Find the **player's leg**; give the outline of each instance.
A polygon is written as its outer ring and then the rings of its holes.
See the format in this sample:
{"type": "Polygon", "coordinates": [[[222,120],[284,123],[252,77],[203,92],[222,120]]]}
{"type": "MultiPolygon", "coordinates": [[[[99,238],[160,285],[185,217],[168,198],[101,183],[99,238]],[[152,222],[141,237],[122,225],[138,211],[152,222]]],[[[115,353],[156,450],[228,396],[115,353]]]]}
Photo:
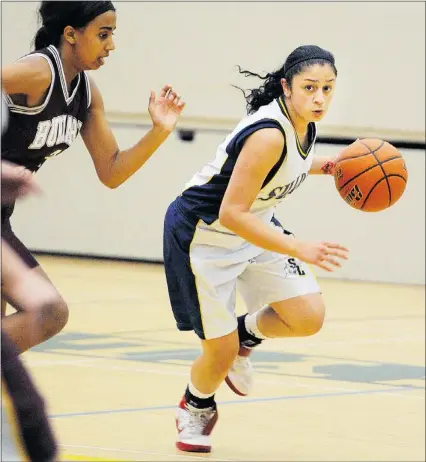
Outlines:
{"type": "Polygon", "coordinates": [[[227,384],[238,394],[243,395],[249,394],[253,384],[252,380],[253,372],[251,363],[248,357],[253,349],[268,338],[293,337],[301,337],[315,334],[321,329],[324,319],[325,307],[318,283],[310,267],[302,262],[290,257],[270,252],[264,252],[251,262],[244,273],[240,276],[238,286],[247,306],[248,314],[240,316],[238,320],[238,327],[240,342],[240,351],[226,379],[227,384]]]}
{"type": "Polygon", "coordinates": [[[240,346],[238,354],[226,378],[226,383],[237,395],[244,396],[250,394],[253,386],[253,367],[249,358],[254,348],[268,338],[299,337],[313,335],[321,329],[323,323],[325,308],[321,293],[313,293],[272,303],[263,307],[251,314],[239,316],[238,321],[238,327],[240,346]]]}
{"type": "Polygon", "coordinates": [[[1,276],[2,290],[2,300],[7,301],[17,312],[6,316],[2,320],[2,327],[19,349],[22,352],[48,339],[63,329],[68,319],[68,308],[62,297],[51,283],[37,271],[37,267],[28,266],[31,262],[29,256],[22,258],[23,250],[21,246],[19,256],[9,244],[17,244],[13,239],[9,241],[2,239],[2,272],[1,276]]]}
{"type": "Polygon", "coordinates": [[[234,392],[242,396],[250,394],[253,386],[253,369],[249,357],[254,348],[261,344],[265,340],[271,338],[296,337],[315,335],[322,328],[325,312],[325,307],[323,299],[320,293],[308,294],[278,301],[265,306],[251,314],[242,315],[238,319],[238,328],[240,343],[238,355],[231,368],[227,377],[226,382],[234,392]]]}
{"type": "Polygon", "coordinates": [[[196,359],[191,368],[190,379],[180,403],[176,419],[178,438],[175,446],[182,451],[195,452],[211,452],[211,446],[210,435],[218,419],[218,412],[215,400],[215,394],[220,385],[224,380],[237,354],[239,345],[237,329],[229,334],[216,339],[202,340],[202,354],[196,359]]]}
{"type": "Polygon", "coordinates": [[[239,347],[236,317],[234,313],[236,279],[247,263],[235,264],[227,263],[226,249],[200,244],[197,238],[196,224],[190,222],[179,213],[173,203],[166,213],[164,232],[164,261],[170,300],[177,325],[180,330],[194,330],[201,339],[202,352],[192,365],[189,381],[179,406],[176,422],[178,430],[178,437],[176,445],[180,450],[198,452],[207,452],[211,450],[210,434],[217,420],[218,415],[215,400],[215,392],[223,381],[237,354],[239,347]]]}
{"type": "Polygon", "coordinates": [[[1,460],[14,461],[27,460],[54,461],[57,453],[57,443],[48,419],[45,403],[34,384],[32,379],[19,358],[19,352],[2,328],[1,337],[2,413],[1,460]]]}

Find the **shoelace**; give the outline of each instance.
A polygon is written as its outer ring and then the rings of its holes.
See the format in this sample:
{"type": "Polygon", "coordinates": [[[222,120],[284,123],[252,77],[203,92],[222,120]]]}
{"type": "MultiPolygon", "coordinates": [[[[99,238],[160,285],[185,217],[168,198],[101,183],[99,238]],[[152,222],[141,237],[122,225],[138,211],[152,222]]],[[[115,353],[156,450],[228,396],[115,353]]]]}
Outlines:
{"type": "Polygon", "coordinates": [[[236,370],[245,370],[249,368],[249,360],[247,357],[237,356],[235,362],[234,360],[233,368],[236,370]]]}
{"type": "Polygon", "coordinates": [[[188,433],[197,435],[202,434],[203,430],[210,420],[214,411],[212,408],[200,410],[194,410],[186,408],[186,412],[184,415],[184,422],[182,422],[184,428],[188,433]]]}

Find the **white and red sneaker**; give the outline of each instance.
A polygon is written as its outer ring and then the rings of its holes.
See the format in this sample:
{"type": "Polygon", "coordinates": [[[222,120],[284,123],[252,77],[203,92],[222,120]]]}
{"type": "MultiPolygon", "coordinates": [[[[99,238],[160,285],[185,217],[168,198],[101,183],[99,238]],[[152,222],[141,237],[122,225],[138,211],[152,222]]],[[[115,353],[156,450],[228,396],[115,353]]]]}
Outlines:
{"type": "Polygon", "coordinates": [[[176,446],[180,451],[206,453],[211,452],[211,446],[210,435],[218,419],[218,414],[216,406],[205,409],[198,409],[188,404],[183,397],[179,405],[176,418],[176,425],[178,432],[178,437],[176,442],[176,446]]]}
{"type": "Polygon", "coordinates": [[[254,372],[252,364],[249,357],[237,355],[227,376],[225,379],[225,381],[232,391],[237,394],[241,396],[245,396],[250,394],[252,390],[253,386],[253,374],[254,372]]]}

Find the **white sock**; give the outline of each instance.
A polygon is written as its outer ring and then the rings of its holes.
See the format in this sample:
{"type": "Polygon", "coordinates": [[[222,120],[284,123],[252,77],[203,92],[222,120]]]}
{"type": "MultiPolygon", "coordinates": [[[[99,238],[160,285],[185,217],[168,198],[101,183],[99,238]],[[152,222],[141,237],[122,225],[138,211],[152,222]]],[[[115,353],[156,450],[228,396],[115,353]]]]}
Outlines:
{"type": "Polygon", "coordinates": [[[194,396],[201,399],[206,399],[211,397],[216,393],[214,392],[209,394],[205,394],[201,392],[195,387],[191,381],[192,380],[189,380],[188,385],[189,392],[194,396]]]}
{"type": "Polygon", "coordinates": [[[260,331],[257,324],[257,317],[260,312],[260,309],[252,314],[248,314],[245,318],[245,326],[248,332],[257,338],[263,340],[269,338],[260,332],[260,331]]]}

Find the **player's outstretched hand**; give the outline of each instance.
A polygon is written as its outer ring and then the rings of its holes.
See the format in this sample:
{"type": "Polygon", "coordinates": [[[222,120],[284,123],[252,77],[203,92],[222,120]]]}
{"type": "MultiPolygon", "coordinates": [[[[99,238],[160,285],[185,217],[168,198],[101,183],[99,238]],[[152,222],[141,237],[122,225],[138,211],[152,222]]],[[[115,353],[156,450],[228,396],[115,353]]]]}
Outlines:
{"type": "Polygon", "coordinates": [[[161,90],[159,96],[156,96],[155,92],[151,90],[148,109],[153,122],[154,126],[169,132],[173,131],[182,112],[184,108],[185,104],[180,95],[175,91],[171,85],[165,85],[161,90]]]}
{"type": "Polygon", "coordinates": [[[296,257],[304,262],[315,265],[329,272],[331,272],[342,266],[342,260],[347,260],[349,251],[346,247],[336,243],[323,242],[315,243],[304,242],[298,241],[296,248],[296,257]]]}

